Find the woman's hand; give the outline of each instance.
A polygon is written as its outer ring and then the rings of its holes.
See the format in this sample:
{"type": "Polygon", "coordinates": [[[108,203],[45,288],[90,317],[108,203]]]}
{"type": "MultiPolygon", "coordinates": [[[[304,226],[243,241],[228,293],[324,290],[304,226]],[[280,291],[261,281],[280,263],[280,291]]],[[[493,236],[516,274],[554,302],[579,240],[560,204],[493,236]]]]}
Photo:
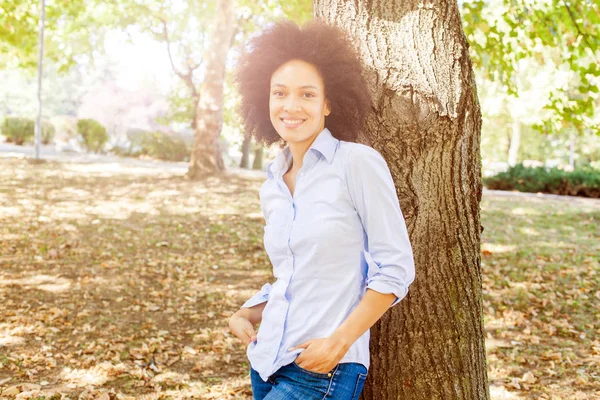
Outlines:
{"type": "Polygon", "coordinates": [[[299,354],[295,361],[297,365],[304,369],[319,373],[327,373],[335,367],[347,352],[350,346],[347,342],[333,336],[324,338],[311,339],[299,345],[290,348],[289,351],[301,348],[306,348],[303,352],[299,354]]]}
{"type": "Polygon", "coordinates": [[[254,329],[253,325],[249,320],[235,312],[229,320],[229,328],[232,334],[239,338],[244,344],[247,347],[251,342],[256,341],[256,333],[254,329]]]}

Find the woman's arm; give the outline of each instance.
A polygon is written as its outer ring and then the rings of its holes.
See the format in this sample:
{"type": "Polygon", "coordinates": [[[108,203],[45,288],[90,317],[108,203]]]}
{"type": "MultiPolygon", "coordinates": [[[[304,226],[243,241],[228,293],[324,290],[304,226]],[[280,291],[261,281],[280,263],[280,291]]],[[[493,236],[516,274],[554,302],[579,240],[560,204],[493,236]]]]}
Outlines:
{"type": "Polygon", "coordinates": [[[250,322],[254,326],[262,321],[262,313],[267,303],[268,302],[264,302],[251,307],[243,307],[232,315],[232,319],[235,316],[244,318],[250,322]]]}
{"type": "Polygon", "coordinates": [[[231,332],[243,342],[245,346],[247,346],[256,340],[256,334],[254,326],[262,320],[262,313],[265,307],[266,301],[252,307],[243,307],[232,315],[229,321],[229,328],[231,332]]]}
{"type": "Polygon", "coordinates": [[[391,305],[396,299],[395,294],[383,294],[368,288],[365,294],[360,302],[357,306],[340,326],[336,330],[331,336],[342,345],[346,352],[353,343],[369,329],[389,309],[391,305]]]}
{"type": "Polygon", "coordinates": [[[288,349],[289,352],[299,348],[303,348],[307,349],[296,358],[297,364],[306,369],[317,372],[326,372],[332,369],[347,352],[354,342],[372,326],[385,312],[396,299],[395,294],[383,294],[373,290],[368,289],[358,305],[332,335],[326,338],[321,338],[311,339],[301,344],[288,349]],[[308,349],[312,350],[307,353],[308,349]]]}
{"type": "Polygon", "coordinates": [[[229,324],[230,331],[237,337],[247,346],[252,342],[256,340],[256,333],[254,329],[255,325],[262,321],[262,314],[268,300],[271,287],[271,283],[266,283],[261,289],[261,290],[244,303],[241,308],[230,317],[229,324]]]}

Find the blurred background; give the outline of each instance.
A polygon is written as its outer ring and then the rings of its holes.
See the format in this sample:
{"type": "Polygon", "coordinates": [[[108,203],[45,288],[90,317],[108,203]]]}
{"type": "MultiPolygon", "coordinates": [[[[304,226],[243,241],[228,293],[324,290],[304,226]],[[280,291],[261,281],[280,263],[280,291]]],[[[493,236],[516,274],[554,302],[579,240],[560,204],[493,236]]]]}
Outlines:
{"type": "MultiPolygon", "coordinates": [[[[199,102],[208,64],[206,59],[211,49],[211,26],[218,17],[217,2],[195,0],[151,1],[132,0],[114,1],[47,0],[45,4],[45,32],[43,64],[42,119],[42,154],[48,156],[89,153],[188,162],[191,154],[199,102]]],[[[485,179],[488,187],[575,194],[577,190],[551,183],[564,180],[565,172],[579,173],[575,184],[596,185],[600,156],[598,74],[598,6],[586,1],[570,2],[508,2],[492,0],[459,2],[476,74],[483,119],[481,150],[485,178],[509,171],[497,179],[485,179]],[[517,180],[532,173],[540,184],[519,188],[517,180]]],[[[0,1],[0,100],[1,152],[33,154],[34,128],[37,112],[40,0],[0,1]]],[[[224,166],[263,170],[278,149],[266,149],[244,140],[241,123],[235,111],[237,94],[232,82],[232,74],[242,43],[275,19],[288,18],[300,24],[312,18],[312,2],[305,0],[283,1],[270,0],[258,2],[239,1],[232,11],[233,34],[225,63],[222,108],[222,130],[218,133],[224,166]]],[[[590,190],[578,193],[591,196],[590,190]]]]}

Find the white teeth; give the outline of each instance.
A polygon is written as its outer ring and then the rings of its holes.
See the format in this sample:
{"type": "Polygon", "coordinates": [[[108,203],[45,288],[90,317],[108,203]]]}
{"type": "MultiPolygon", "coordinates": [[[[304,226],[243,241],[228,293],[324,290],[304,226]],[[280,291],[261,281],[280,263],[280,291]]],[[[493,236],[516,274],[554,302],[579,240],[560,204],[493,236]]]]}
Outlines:
{"type": "Polygon", "coordinates": [[[298,124],[304,121],[302,120],[291,120],[283,119],[283,123],[284,122],[288,124],[298,124]]]}

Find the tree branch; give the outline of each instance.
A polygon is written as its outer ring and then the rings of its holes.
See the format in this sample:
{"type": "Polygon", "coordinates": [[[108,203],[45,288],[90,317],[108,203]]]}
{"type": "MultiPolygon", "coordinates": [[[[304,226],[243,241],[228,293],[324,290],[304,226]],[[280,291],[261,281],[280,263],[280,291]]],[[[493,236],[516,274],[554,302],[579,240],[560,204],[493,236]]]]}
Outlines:
{"type": "Polygon", "coordinates": [[[587,34],[582,31],[577,22],[575,16],[572,11],[571,9],[565,0],[562,1],[567,10],[571,20],[575,27],[578,33],[578,36],[582,36],[589,49],[590,49],[595,60],[596,57],[595,52],[589,41],[588,42],[587,34]]]}
{"type": "Polygon", "coordinates": [[[170,40],[168,34],[167,23],[165,19],[161,18],[160,19],[160,20],[163,26],[163,35],[165,39],[167,46],[167,50],[169,58],[173,71],[179,76],[183,79],[183,74],[178,70],[174,64],[170,47],[170,40]]]}

